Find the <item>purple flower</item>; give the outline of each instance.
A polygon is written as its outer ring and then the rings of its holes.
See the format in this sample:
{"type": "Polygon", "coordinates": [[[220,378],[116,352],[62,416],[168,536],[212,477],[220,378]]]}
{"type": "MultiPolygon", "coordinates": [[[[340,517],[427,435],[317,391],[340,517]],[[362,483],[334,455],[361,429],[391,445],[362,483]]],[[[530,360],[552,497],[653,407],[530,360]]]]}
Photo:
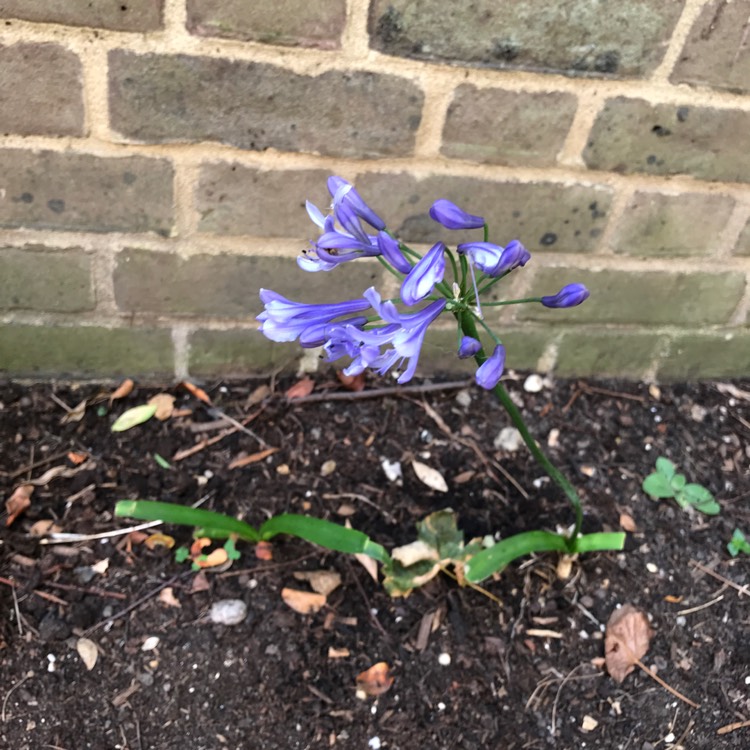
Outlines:
{"type": "Polygon", "coordinates": [[[480,342],[475,338],[468,336],[463,336],[460,343],[458,351],[458,358],[465,359],[474,356],[482,348],[480,342]]]}
{"type": "Polygon", "coordinates": [[[411,271],[412,266],[403,254],[400,249],[398,241],[391,237],[387,233],[380,231],[377,236],[377,244],[383,258],[399,272],[407,274],[411,271]]]}
{"type": "Polygon", "coordinates": [[[497,277],[527,263],[531,256],[522,244],[518,240],[514,240],[505,248],[486,242],[474,242],[458,244],[457,251],[461,254],[465,254],[470,260],[473,266],[487,275],[493,277],[497,277]]]}
{"type": "Polygon", "coordinates": [[[445,227],[453,230],[479,228],[485,226],[485,220],[483,217],[472,215],[466,212],[447,199],[439,199],[432,206],[429,211],[430,217],[445,227]]]}
{"type": "Polygon", "coordinates": [[[505,360],[505,349],[502,344],[498,344],[495,348],[492,354],[477,370],[475,374],[475,379],[478,385],[487,390],[493,389],[499,381],[503,372],[505,360]]]}
{"type": "Polygon", "coordinates": [[[340,221],[339,212],[343,206],[351,211],[359,218],[365,221],[376,229],[385,230],[385,223],[365,202],[354,187],[341,177],[331,176],[327,182],[328,189],[333,199],[333,207],[334,213],[340,221]]]}
{"type": "Polygon", "coordinates": [[[545,307],[554,308],[567,308],[579,305],[589,297],[589,290],[582,284],[578,283],[574,283],[565,286],[555,295],[541,297],[541,302],[545,307]]]}
{"type": "Polygon", "coordinates": [[[297,259],[298,264],[303,270],[311,272],[331,270],[341,263],[359,258],[379,255],[376,237],[367,234],[349,208],[343,209],[341,213],[343,221],[351,231],[340,231],[335,225],[336,217],[332,215],[324,217],[318,208],[308,201],[307,206],[308,215],[324,232],[310,250],[304,251],[302,256],[297,259]]]}
{"type": "Polygon", "coordinates": [[[293,341],[299,337],[309,328],[330,323],[338,318],[365,310],[371,306],[367,299],[357,299],[331,304],[305,304],[291,301],[270,290],[260,289],[260,297],[265,309],[256,317],[262,324],[260,330],[270,341],[285,342],[293,341]]]}
{"type": "Polygon", "coordinates": [[[417,263],[411,270],[403,281],[401,288],[401,298],[406,305],[412,306],[432,293],[435,284],[442,281],[445,270],[444,243],[438,241],[417,263]]]}

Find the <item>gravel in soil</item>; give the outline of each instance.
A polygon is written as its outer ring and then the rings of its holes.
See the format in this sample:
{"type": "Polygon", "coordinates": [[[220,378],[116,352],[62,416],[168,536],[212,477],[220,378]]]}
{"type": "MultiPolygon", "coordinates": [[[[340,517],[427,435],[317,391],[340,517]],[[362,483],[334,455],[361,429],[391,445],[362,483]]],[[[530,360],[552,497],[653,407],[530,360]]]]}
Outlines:
{"type": "MultiPolygon", "coordinates": [[[[0,702],[0,747],[18,750],[273,748],[486,748],[720,749],[750,747],[750,725],[717,734],[720,728],[750,720],[750,598],[748,557],[731,558],[725,549],[735,527],[750,533],[750,383],[653,386],[617,382],[561,381],[530,394],[520,378],[507,383],[538,439],[581,491],[586,503],[585,531],[612,530],[635,523],[623,553],[590,554],[574,562],[568,579],[560,579],[551,553],[516,562],[485,586],[492,598],[441,576],[407,598],[390,599],[356,560],[287,538],[272,543],[273,560],[258,559],[251,545],[239,545],[243,557],[226,570],[192,571],[165,548],[149,549],[122,536],[45,546],[29,532],[35,522],[51,519],[65,533],[94,534],[127,527],[130,522],[112,517],[117,499],[138,498],[202,505],[258,524],[272,514],[292,511],[350,523],[390,549],[415,539],[414,523],[438,508],[453,507],[468,538],[570,524],[572,515],[564,499],[523,448],[497,447],[494,442],[509,420],[489,395],[469,387],[333,401],[338,383],[317,382],[322,401],[287,401],[284,384],[262,402],[252,404],[258,381],[213,384],[206,389],[217,407],[239,421],[262,409],[247,426],[279,452],[242,468],[228,469],[232,461],[260,450],[253,436],[238,430],[178,461],[174,455],[223,433],[207,406],[180,387],[139,387],[122,400],[92,403],[101,385],[0,383],[0,495],[7,501],[17,484],[38,479],[28,509],[0,533],[0,702]],[[638,669],[618,685],[601,669],[604,625],[616,606],[629,602],[647,613],[655,634],[643,662],[701,707],[696,710],[675,698],[638,669]],[[649,500],[639,485],[662,454],[715,494],[723,509],[715,518],[684,511],[672,500],[649,500]],[[343,580],[317,614],[302,616],[289,608],[280,597],[283,587],[306,589],[295,571],[336,570],[343,580]],[[109,429],[117,415],[165,390],[177,396],[178,415],[115,434],[109,429]],[[356,675],[381,660],[388,663],[395,682],[383,695],[362,700],[356,696],[356,675]],[[213,603],[226,599],[242,599],[248,612],[238,625],[215,625],[208,616],[213,603]],[[450,491],[432,491],[418,480],[410,464],[415,459],[442,473],[450,491]],[[82,637],[94,643],[96,663],[89,672],[77,648],[82,637]],[[394,483],[384,474],[383,460],[402,463],[403,479],[394,483]],[[85,399],[90,403],[79,421],[60,419],[85,399]]],[[[190,529],[166,527],[180,544],[190,543],[190,529]]]]}

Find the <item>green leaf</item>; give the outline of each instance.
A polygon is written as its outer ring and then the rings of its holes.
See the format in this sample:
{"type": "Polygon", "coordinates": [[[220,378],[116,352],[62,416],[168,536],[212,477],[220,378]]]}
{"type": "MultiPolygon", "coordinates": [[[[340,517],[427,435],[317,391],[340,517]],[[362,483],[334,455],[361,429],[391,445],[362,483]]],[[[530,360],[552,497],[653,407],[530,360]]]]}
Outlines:
{"type": "Polygon", "coordinates": [[[501,570],[516,558],[536,552],[557,550],[563,552],[567,551],[567,540],[563,536],[544,531],[531,531],[518,534],[503,540],[477,554],[466,563],[464,571],[467,581],[474,583],[479,583],[494,573],[501,570]]]}
{"type": "Polygon", "coordinates": [[[674,491],[678,491],[682,490],[686,484],[686,478],[684,474],[677,474],[670,480],[670,485],[674,491]]]}
{"type": "Polygon", "coordinates": [[[429,560],[423,560],[405,567],[394,559],[383,567],[384,580],[383,585],[389,595],[393,597],[402,596],[408,596],[414,588],[420,587],[436,576],[440,570],[439,563],[429,560]]]}
{"type": "Polygon", "coordinates": [[[671,479],[674,475],[676,471],[676,466],[668,459],[664,457],[660,457],[656,459],[656,471],[668,479],[671,479]]]}
{"type": "Polygon", "coordinates": [[[727,548],[732,557],[736,557],[741,552],[750,555],[750,543],[748,543],[745,536],[741,530],[738,528],[734,530],[733,535],[730,541],[727,545],[727,548]]]}
{"type": "Polygon", "coordinates": [[[700,512],[706,515],[718,515],[721,511],[721,506],[714,499],[709,501],[701,502],[694,504],[695,509],[700,512]]]}
{"type": "Polygon", "coordinates": [[[112,426],[110,431],[119,432],[128,430],[151,419],[157,411],[157,405],[144,404],[127,410],[119,416],[112,426]]]}
{"type": "Polygon", "coordinates": [[[575,552],[580,553],[584,553],[598,551],[621,551],[624,547],[626,538],[626,534],[622,532],[601,532],[581,536],[576,540],[575,547],[575,552]]]}
{"type": "Polygon", "coordinates": [[[174,554],[176,562],[181,563],[185,561],[190,557],[190,553],[189,549],[185,546],[181,546],[176,548],[174,554]]]}
{"type": "Polygon", "coordinates": [[[241,553],[236,550],[235,540],[232,538],[228,538],[224,545],[224,549],[226,550],[229,560],[237,560],[241,558],[241,553]]]}
{"type": "Polygon", "coordinates": [[[168,470],[172,468],[171,464],[158,453],[154,453],[154,459],[160,467],[168,470]]]}
{"type": "Polygon", "coordinates": [[[249,524],[229,516],[202,509],[192,508],[176,504],[141,500],[127,500],[116,503],[115,510],[115,515],[119,517],[127,516],[144,520],[159,520],[167,523],[197,527],[203,526],[212,533],[214,537],[222,538],[234,533],[239,537],[256,543],[261,540],[259,532],[249,524]]]}
{"type": "Polygon", "coordinates": [[[674,497],[675,493],[670,483],[670,479],[661,473],[652,473],[643,480],[642,489],[649,495],[654,498],[667,498],[674,497]]]}
{"type": "Polygon", "coordinates": [[[431,514],[417,524],[417,534],[418,538],[437,552],[440,559],[459,560],[463,558],[464,548],[464,533],[458,529],[455,514],[451,509],[445,509],[431,514]]]}
{"type": "Polygon", "coordinates": [[[374,542],[364,533],[318,518],[295,514],[283,514],[269,519],[262,524],[259,531],[262,540],[267,540],[278,534],[288,534],[332,550],[352,554],[363,554],[385,563],[390,559],[385,549],[380,545],[374,542]]]}
{"type": "Polygon", "coordinates": [[[682,493],[691,504],[695,504],[713,501],[714,497],[711,492],[700,484],[690,483],[691,484],[686,484],[682,490],[682,493]]]}

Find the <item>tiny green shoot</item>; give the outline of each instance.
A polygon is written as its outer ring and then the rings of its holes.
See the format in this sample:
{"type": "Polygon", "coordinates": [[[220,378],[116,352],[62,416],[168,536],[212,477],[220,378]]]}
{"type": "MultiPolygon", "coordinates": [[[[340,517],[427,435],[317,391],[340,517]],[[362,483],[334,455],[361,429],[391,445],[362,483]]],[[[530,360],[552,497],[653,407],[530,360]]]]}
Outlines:
{"type": "Polygon", "coordinates": [[[642,484],[643,490],[653,498],[660,499],[673,498],[682,509],[692,508],[706,515],[716,515],[720,512],[721,508],[710,491],[698,483],[688,483],[684,474],[678,473],[675,464],[663,456],[656,459],[656,471],[645,478],[642,484]]]}
{"type": "Polygon", "coordinates": [[[750,555],[750,544],[742,531],[738,528],[736,528],[733,533],[731,540],[727,545],[727,549],[732,557],[736,557],[741,553],[748,555],[750,555]]]}

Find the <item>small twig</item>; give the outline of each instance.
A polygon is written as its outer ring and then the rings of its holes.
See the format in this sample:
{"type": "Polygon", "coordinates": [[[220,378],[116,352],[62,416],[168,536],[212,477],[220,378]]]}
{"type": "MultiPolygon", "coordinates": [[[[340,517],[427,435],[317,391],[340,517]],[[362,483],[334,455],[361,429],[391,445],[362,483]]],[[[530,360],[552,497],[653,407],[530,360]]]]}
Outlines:
{"type": "Polygon", "coordinates": [[[248,419],[241,422],[228,415],[217,407],[212,407],[207,410],[210,415],[215,417],[217,416],[229,422],[237,429],[247,434],[255,439],[262,448],[268,448],[269,444],[245,425],[249,421],[255,420],[265,408],[263,406],[248,419]]]}
{"type": "Polygon", "coordinates": [[[572,677],[576,670],[584,665],[579,664],[570,671],[562,680],[558,687],[552,708],[551,719],[550,734],[554,737],[556,729],[556,722],[557,706],[562,690],[565,685],[572,677]]]}
{"type": "Polygon", "coordinates": [[[503,603],[501,599],[479,585],[464,579],[462,583],[457,576],[446,568],[441,565],[440,569],[443,573],[461,585],[461,583],[468,586],[479,593],[485,596],[496,603],[497,605],[502,607],[503,603]]]}
{"type": "Polygon", "coordinates": [[[179,451],[171,458],[173,462],[181,461],[219,442],[225,438],[240,431],[247,424],[254,420],[263,410],[259,410],[237,424],[241,426],[229,429],[212,438],[201,441],[190,448],[179,451]]]}
{"type": "Polygon", "coordinates": [[[700,708],[700,705],[694,702],[669,685],[653,671],[638,659],[634,659],[633,663],[643,670],[646,674],[656,681],[660,685],[674,696],[696,709],[700,708]]]}
{"type": "Polygon", "coordinates": [[[355,574],[353,570],[350,562],[347,557],[346,562],[351,575],[362,596],[371,619],[386,641],[387,643],[390,640],[388,634],[373,612],[369,599],[359,579],[355,574]]]}
{"type": "Polygon", "coordinates": [[[24,466],[10,474],[11,479],[15,479],[32,470],[67,456],[68,451],[63,451],[39,460],[24,466]]]}
{"type": "Polygon", "coordinates": [[[243,575],[252,575],[254,576],[298,564],[313,557],[318,557],[322,554],[320,550],[316,550],[290,561],[281,562],[254,568],[245,568],[221,573],[216,575],[216,579],[221,579],[235,577],[243,575]]]}
{"type": "Polygon", "coordinates": [[[101,589],[95,587],[89,588],[68,584],[64,584],[55,582],[43,582],[43,585],[56,588],[63,590],[75,591],[81,593],[88,594],[105,598],[112,598],[120,600],[125,600],[127,596],[119,592],[114,592],[101,589]]]}
{"type": "Polygon", "coordinates": [[[11,694],[25,682],[30,678],[34,677],[34,671],[28,671],[24,677],[10,688],[6,694],[3,702],[1,716],[3,722],[7,722],[6,712],[7,704],[11,694]]]}
{"type": "Polygon", "coordinates": [[[721,735],[730,733],[739,729],[744,728],[750,727],[750,720],[746,720],[748,721],[737,722],[720,727],[717,731],[717,734],[721,735]]]}
{"type": "Polygon", "coordinates": [[[18,604],[18,599],[16,593],[16,587],[14,584],[11,588],[12,596],[14,605],[14,609],[17,621],[17,625],[20,637],[23,637],[23,628],[21,618],[20,610],[18,604]]]}
{"type": "Polygon", "coordinates": [[[579,386],[584,392],[598,394],[608,396],[615,398],[620,398],[638,401],[643,403],[647,401],[646,397],[640,395],[614,391],[590,385],[587,383],[580,383],[579,386]]]}
{"type": "Polygon", "coordinates": [[[314,394],[289,401],[292,405],[302,405],[327,401],[351,401],[372,398],[409,395],[438,392],[448,390],[455,390],[467,387],[473,383],[472,378],[467,380],[409,386],[399,386],[347,392],[338,391],[327,393],[314,394]]]}
{"type": "Polygon", "coordinates": [[[724,596],[723,594],[718,596],[714,599],[701,605],[696,606],[691,608],[680,610],[674,613],[676,615],[682,615],[691,614],[695,612],[700,611],[709,607],[723,600],[724,596]]]}
{"type": "Polygon", "coordinates": [[[740,595],[746,595],[750,596],[750,589],[748,585],[740,586],[732,581],[721,575],[709,568],[696,561],[691,559],[689,563],[703,572],[715,578],[725,584],[737,590],[740,595]]]}
{"type": "Polygon", "coordinates": [[[162,521],[151,521],[123,529],[118,529],[110,531],[91,534],[63,533],[63,532],[50,534],[48,538],[42,539],[39,544],[43,545],[56,544],[87,541],[115,537],[125,535],[133,532],[155,527],[162,524],[162,521]]]}
{"type": "Polygon", "coordinates": [[[53,393],[50,393],[49,396],[56,404],[62,408],[69,414],[73,411],[73,408],[71,407],[53,393]]]}

